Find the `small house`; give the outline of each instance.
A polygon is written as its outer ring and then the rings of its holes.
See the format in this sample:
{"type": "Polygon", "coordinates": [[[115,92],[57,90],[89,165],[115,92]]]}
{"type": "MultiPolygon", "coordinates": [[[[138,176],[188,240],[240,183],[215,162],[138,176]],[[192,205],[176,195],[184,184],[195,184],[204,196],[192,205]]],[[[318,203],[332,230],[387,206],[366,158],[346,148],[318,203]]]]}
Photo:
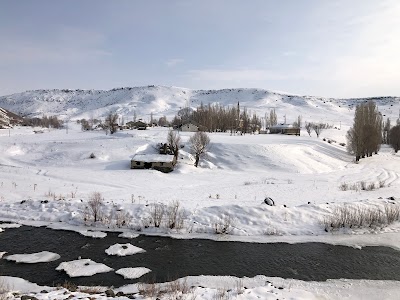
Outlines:
{"type": "Polygon", "coordinates": [[[280,124],[272,126],[269,129],[269,133],[272,134],[278,134],[293,135],[300,136],[300,128],[289,124],[280,124]]]}
{"type": "Polygon", "coordinates": [[[131,169],[154,169],[166,173],[172,172],[176,164],[176,160],[173,155],[153,154],[137,154],[132,157],[131,163],[131,169]]]}

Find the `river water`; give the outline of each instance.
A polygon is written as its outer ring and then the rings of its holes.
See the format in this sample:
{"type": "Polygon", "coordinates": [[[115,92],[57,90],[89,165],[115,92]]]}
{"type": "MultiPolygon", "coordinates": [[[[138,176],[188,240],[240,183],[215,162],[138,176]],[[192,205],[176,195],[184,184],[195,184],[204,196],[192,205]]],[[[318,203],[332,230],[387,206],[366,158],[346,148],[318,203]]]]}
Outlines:
{"type": "Polygon", "coordinates": [[[269,244],[217,241],[197,239],[183,240],[164,237],[140,236],[134,239],[119,238],[117,233],[109,233],[105,239],[96,239],[83,236],[75,232],[49,229],[44,227],[33,227],[23,226],[19,228],[7,229],[0,234],[0,251],[6,251],[10,254],[18,254],[50,251],[62,255],[59,260],[47,263],[21,264],[0,259],[0,275],[15,276],[43,285],[54,285],[68,281],[81,285],[100,285],[116,287],[139,281],[137,280],[127,280],[113,272],[99,274],[89,277],[69,278],[65,272],[54,270],[61,262],[85,258],[89,258],[97,262],[105,264],[115,270],[128,267],[145,267],[153,270],[138,280],[142,282],[163,282],[190,275],[230,275],[239,277],[261,275],[274,277],[291,278],[309,281],[322,281],[341,278],[354,279],[389,280],[400,280],[400,252],[386,247],[366,247],[361,250],[343,246],[337,246],[321,243],[307,243],[297,244],[277,243],[269,244]],[[147,251],[143,253],[121,257],[107,255],[104,250],[116,243],[130,243],[147,251]]]}

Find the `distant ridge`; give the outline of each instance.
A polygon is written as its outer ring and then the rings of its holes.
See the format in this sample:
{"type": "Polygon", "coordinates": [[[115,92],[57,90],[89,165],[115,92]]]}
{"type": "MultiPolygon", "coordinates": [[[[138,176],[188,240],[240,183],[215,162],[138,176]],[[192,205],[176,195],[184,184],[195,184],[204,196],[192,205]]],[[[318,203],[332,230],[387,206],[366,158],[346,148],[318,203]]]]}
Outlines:
{"type": "Polygon", "coordinates": [[[278,115],[285,115],[288,120],[294,120],[297,115],[301,115],[308,120],[315,119],[319,121],[335,122],[353,114],[352,110],[358,102],[372,100],[377,102],[379,109],[383,115],[398,118],[400,97],[378,97],[339,99],[285,94],[261,89],[240,88],[215,90],[193,90],[184,88],[149,85],[151,86],[115,88],[110,90],[74,90],[68,89],[34,90],[0,97],[0,106],[22,116],[36,117],[44,115],[56,115],[62,118],[75,119],[92,117],[103,118],[110,112],[116,112],[124,116],[131,116],[136,115],[143,118],[149,118],[151,113],[155,117],[166,116],[171,119],[181,108],[190,105],[193,109],[201,104],[206,105],[217,103],[224,106],[236,105],[239,100],[241,106],[262,116],[272,108],[276,109],[278,115]]]}

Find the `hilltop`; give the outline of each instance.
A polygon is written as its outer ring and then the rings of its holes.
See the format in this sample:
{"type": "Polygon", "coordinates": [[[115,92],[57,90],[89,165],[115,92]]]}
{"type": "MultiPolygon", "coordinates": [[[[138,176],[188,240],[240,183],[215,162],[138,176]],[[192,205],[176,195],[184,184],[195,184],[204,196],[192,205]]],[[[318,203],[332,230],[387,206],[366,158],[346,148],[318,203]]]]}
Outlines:
{"type": "Polygon", "coordinates": [[[184,88],[160,86],[114,88],[110,90],[72,90],[68,89],[38,90],[24,92],[0,97],[0,106],[22,116],[37,117],[44,115],[56,115],[64,119],[75,119],[92,117],[103,118],[110,112],[116,112],[129,120],[134,114],[145,120],[150,119],[150,113],[155,117],[166,116],[171,119],[181,108],[188,106],[195,108],[202,103],[205,105],[217,103],[224,106],[240,105],[262,116],[272,108],[276,109],[279,122],[284,122],[284,117],[289,122],[293,122],[298,115],[303,115],[303,120],[337,124],[341,122],[350,124],[353,114],[353,109],[356,104],[363,101],[374,100],[383,116],[397,119],[399,112],[400,97],[382,97],[338,99],[309,96],[290,95],[261,89],[244,89],[240,88],[215,90],[192,90],[184,88]]]}

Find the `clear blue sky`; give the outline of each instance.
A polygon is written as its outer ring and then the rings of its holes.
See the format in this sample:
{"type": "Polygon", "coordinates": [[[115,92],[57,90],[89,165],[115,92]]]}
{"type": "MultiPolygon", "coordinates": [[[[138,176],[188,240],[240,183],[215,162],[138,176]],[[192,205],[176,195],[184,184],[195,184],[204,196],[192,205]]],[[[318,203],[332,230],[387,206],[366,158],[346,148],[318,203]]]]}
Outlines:
{"type": "Polygon", "coordinates": [[[105,89],[125,86],[160,85],[185,87],[195,89],[210,89],[244,87],[254,87],[299,94],[338,97],[353,97],[387,95],[400,96],[400,0],[283,0],[222,1],[214,0],[160,0],[134,1],[70,0],[66,1],[42,0],[1,0],[0,8],[0,95],[34,89],[60,88],[105,89]]]}

